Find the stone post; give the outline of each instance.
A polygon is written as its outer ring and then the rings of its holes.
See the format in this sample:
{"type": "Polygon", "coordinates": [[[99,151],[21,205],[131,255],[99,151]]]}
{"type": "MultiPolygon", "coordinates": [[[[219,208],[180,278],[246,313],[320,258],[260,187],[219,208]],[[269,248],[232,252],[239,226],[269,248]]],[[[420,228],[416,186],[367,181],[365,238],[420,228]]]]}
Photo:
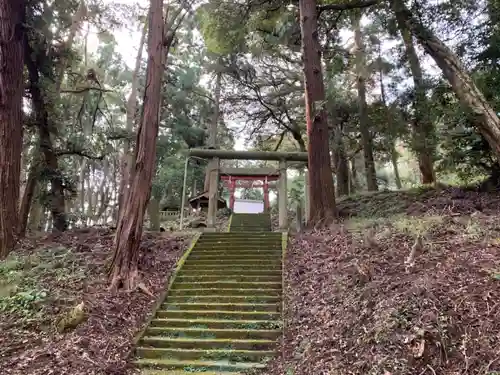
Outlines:
{"type": "Polygon", "coordinates": [[[279,192],[278,191],[279,214],[279,229],[284,231],[288,229],[287,206],[287,165],[285,160],[281,160],[279,163],[279,184],[278,188],[279,192]]]}
{"type": "Polygon", "coordinates": [[[216,215],[218,210],[218,197],[219,169],[220,167],[219,162],[219,158],[215,157],[210,163],[209,168],[210,175],[209,186],[209,201],[207,217],[207,229],[211,230],[215,230],[216,219],[216,215]]]}

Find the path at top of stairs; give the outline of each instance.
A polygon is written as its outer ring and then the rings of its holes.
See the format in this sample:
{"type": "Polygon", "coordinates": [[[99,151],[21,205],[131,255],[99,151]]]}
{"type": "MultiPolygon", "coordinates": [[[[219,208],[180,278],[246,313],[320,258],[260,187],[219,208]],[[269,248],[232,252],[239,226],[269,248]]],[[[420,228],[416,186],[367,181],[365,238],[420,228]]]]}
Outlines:
{"type": "Polygon", "coordinates": [[[145,375],[186,375],[194,373],[209,375],[221,374],[234,375],[251,368],[263,368],[266,361],[275,355],[276,341],[282,334],[281,304],[282,300],[282,234],[270,232],[270,215],[258,214],[233,214],[229,233],[205,233],[201,235],[175,279],[166,298],[138,343],[136,363],[145,375]]]}

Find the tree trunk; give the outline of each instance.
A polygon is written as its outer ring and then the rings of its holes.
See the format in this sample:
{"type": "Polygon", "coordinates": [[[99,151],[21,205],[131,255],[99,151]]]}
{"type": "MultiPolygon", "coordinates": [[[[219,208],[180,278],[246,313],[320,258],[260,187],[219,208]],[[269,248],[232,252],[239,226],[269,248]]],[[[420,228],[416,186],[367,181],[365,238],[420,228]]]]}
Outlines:
{"type": "Polygon", "coordinates": [[[45,103],[45,100],[40,88],[40,78],[38,68],[36,64],[33,60],[33,56],[35,53],[29,44],[29,41],[25,37],[25,64],[26,62],[30,83],[29,88],[32,98],[32,103],[36,118],[36,121],[39,134],[39,146],[43,159],[43,165],[48,173],[51,186],[49,207],[53,216],[53,227],[59,231],[65,231],[67,228],[67,221],[65,211],[64,186],[61,173],[59,169],[57,157],[53,151],[52,141],[50,136],[48,114],[45,103]]]}
{"type": "Polygon", "coordinates": [[[393,168],[395,179],[395,183],[398,189],[402,189],[402,184],[399,172],[398,163],[398,161],[399,155],[393,144],[393,146],[391,152],[391,161],[393,168]]]}
{"type": "Polygon", "coordinates": [[[318,17],[316,0],[299,0],[302,43],[303,65],[305,81],[305,92],[306,116],[308,140],[309,178],[309,206],[309,217],[307,221],[309,225],[328,224],[336,218],[337,214],[335,202],[335,195],[329,150],[329,139],[327,117],[327,112],[325,108],[325,90],[321,62],[321,49],[318,38],[318,17]]]}
{"type": "Polygon", "coordinates": [[[342,137],[342,131],[339,125],[335,132],[334,137],[334,147],[333,158],[334,168],[336,176],[337,185],[336,186],[337,196],[344,196],[349,194],[349,168],[344,145],[342,137]]]}
{"type": "MultiPolygon", "coordinates": [[[[131,87],[131,92],[127,102],[127,115],[126,128],[127,132],[132,132],[135,123],[137,102],[137,95],[139,80],[139,74],[141,66],[142,57],[147,31],[147,22],[145,22],[142,32],[138,52],[136,58],[134,71],[132,76],[131,87]]],[[[130,149],[130,141],[127,137],[124,142],[121,161],[122,174],[120,182],[119,193],[119,215],[127,195],[130,175],[130,170],[133,160],[133,156],[130,149]]]]}
{"type": "Polygon", "coordinates": [[[0,184],[0,260],[5,258],[14,249],[18,220],[18,206],[20,187],[21,162],[23,142],[23,121],[22,100],[24,88],[23,81],[23,62],[24,58],[23,47],[25,12],[25,5],[23,1],[0,0],[0,16],[2,20],[0,24],[0,48],[2,64],[0,71],[0,184]]]}
{"type": "Polygon", "coordinates": [[[429,184],[434,182],[435,176],[433,162],[435,151],[435,130],[429,114],[429,104],[426,95],[426,89],[420,62],[413,43],[412,35],[406,26],[404,17],[399,11],[396,15],[400,32],[405,45],[406,57],[409,63],[415,90],[414,109],[415,113],[413,123],[412,121],[413,132],[412,147],[416,154],[421,174],[422,183],[429,184]]]}
{"type": "Polygon", "coordinates": [[[138,272],[138,267],[137,263],[142,235],[144,218],[150,197],[156,157],[156,140],[158,133],[158,114],[162,82],[163,66],[162,62],[163,50],[163,0],[151,0],[149,15],[148,58],[145,90],[143,104],[143,113],[137,135],[133,169],[131,169],[130,186],[123,209],[118,221],[115,240],[115,250],[111,267],[110,279],[112,289],[116,289],[122,286],[129,291],[137,286],[138,272]]]}
{"type": "MultiPolygon", "coordinates": [[[[20,237],[24,237],[25,236],[28,220],[36,189],[38,184],[39,172],[39,166],[38,159],[39,155],[33,155],[23,196],[22,197],[21,204],[19,212],[19,228],[18,232],[20,237]]],[[[35,147],[33,154],[38,151],[38,147],[35,147]]]]}
{"type": "Polygon", "coordinates": [[[355,11],[352,21],[354,31],[355,49],[355,57],[356,85],[358,93],[357,101],[358,99],[359,118],[361,138],[363,149],[367,187],[368,191],[377,191],[378,189],[376,173],[374,160],[372,136],[370,130],[370,120],[368,114],[368,108],[366,100],[366,60],[364,44],[362,39],[361,26],[361,11],[355,11]]]}
{"type": "MultiPolygon", "coordinates": [[[[220,116],[220,104],[221,90],[222,76],[222,72],[217,72],[214,93],[214,102],[213,115],[209,131],[209,137],[208,146],[215,149],[217,146],[217,129],[220,116]]],[[[206,168],[204,186],[204,191],[208,192],[209,190],[210,175],[209,171],[213,169],[212,164],[209,162],[206,168]]],[[[219,64],[221,63],[219,58],[219,64]]]]}
{"type": "Polygon", "coordinates": [[[427,53],[431,56],[442,71],[461,103],[470,110],[480,131],[485,138],[496,155],[500,160],[500,120],[493,109],[489,104],[482,93],[475,84],[458,58],[449,48],[416,18],[411,13],[402,0],[391,0],[391,5],[393,10],[404,23],[422,46],[427,53]]]}
{"type": "MultiPolygon", "coordinates": [[[[43,226],[42,221],[45,210],[41,203],[37,200],[33,200],[32,202],[29,216],[28,227],[31,231],[38,231],[43,230],[43,226]]],[[[37,184],[35,191],[35,197],[39,193],[40,189],[40,184],[37,184]]]]}

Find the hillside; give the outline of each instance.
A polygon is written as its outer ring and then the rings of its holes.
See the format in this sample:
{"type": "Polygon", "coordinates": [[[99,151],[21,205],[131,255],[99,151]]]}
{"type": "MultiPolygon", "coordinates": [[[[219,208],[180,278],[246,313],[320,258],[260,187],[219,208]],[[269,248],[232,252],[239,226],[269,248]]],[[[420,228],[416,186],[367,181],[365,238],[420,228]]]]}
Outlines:
{"type": "Polygon", "coordinates": [[[500,368],[498,349],[500,326],[499,300],[500,258],[499,196],[454,188],[439,190],[428,189],[403,192],[384,192],[343,200],[339,205],[345,221],[327,230],[306,232],[291,239],[285,266],[286,287],[285,328],[286,335],[282,348],[283,357],[271,363],[265,374],[343,374],[417,375],[422,374],[495,374],[500,368]],[[411,257],[412,249],[420,235],[423,241],[411,257]]]}

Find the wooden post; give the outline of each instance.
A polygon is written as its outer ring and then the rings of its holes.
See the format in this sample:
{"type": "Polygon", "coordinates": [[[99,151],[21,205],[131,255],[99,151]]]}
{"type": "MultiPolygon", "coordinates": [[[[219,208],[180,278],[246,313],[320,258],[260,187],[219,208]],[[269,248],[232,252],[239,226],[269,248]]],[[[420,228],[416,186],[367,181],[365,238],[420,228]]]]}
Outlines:
{"type": "Polygon", "coordinates": [[[288,230],[287,209],[287,164],[285,160],[281,160],[279,163],[279,192],[278,196],[279,202],[279,230],[288,230]]]}
{"type": "Polygon", "coordinates": [[[218,193],[219,171],[219,158],[215,157],[210,161],[209,170],[210,174],[209,187],[209,201],[207,217],[207,229],[214,230],[216,222],[216,216],[218,209],[218,193]]]}
{"type": "Polygon", "coordinates": [[[308,219],[310,216],[310,203],[309,205],[310,198],[309,200],[310,191],[309,180],[308,175],[309,173],[306,169],[304,175],[305,180],[304,189],[305,216],[306,224],[307,224],[308,219]]]}

